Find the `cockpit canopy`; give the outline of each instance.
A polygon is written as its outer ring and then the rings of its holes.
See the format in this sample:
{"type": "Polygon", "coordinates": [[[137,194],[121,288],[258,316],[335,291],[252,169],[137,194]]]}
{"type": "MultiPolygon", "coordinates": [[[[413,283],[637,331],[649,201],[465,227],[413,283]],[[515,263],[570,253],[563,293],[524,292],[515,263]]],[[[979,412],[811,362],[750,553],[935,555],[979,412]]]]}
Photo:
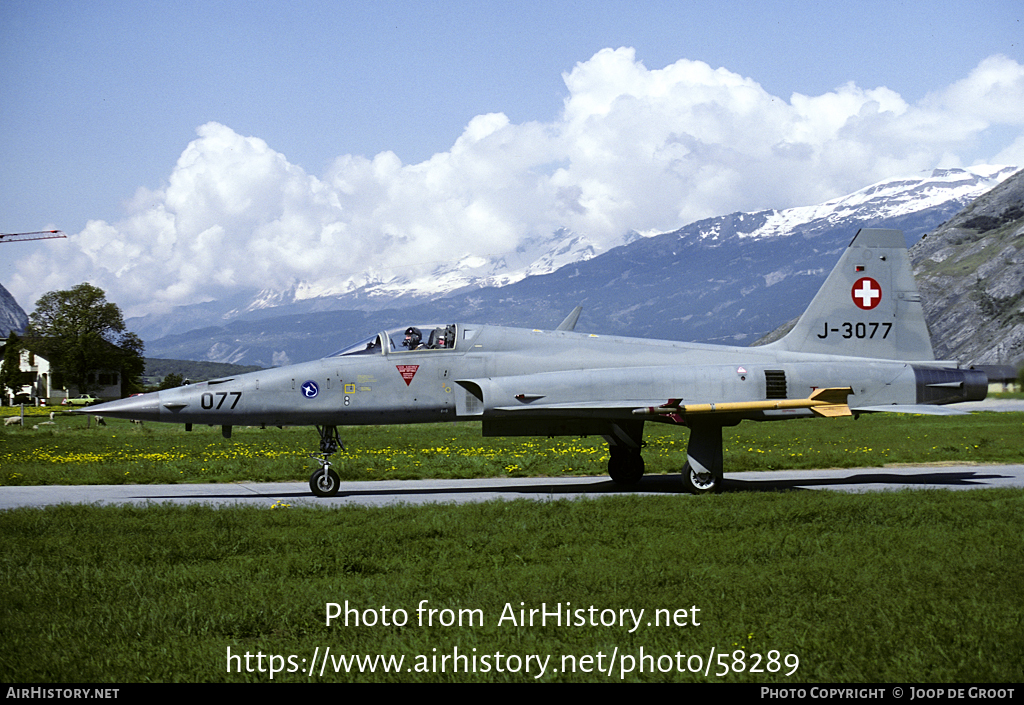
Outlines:
{"type": "Polygon", "coordinates": [[[424,350],[453,350],[456,345],[456,324],[431,325],[406,326],[379,333],[333,353],[327,357],[399,353],[424,350]]]}

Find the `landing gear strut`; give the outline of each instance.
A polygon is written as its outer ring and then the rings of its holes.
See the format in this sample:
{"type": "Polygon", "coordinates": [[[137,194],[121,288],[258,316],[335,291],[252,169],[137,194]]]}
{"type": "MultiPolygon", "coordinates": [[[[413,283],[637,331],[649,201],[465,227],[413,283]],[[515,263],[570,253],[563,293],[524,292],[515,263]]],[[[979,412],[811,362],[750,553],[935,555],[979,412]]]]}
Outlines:
{"type": "Polygon", "coordinates": [[[310,457],[316,458],[321,467],[312,474],[309,481],[310,488],[314,495],[320,497],[332,497],[338,493],[340,486],[340,478],[336,472],[332,470],[329,460],[330,456],[343,449],[336,426],[315,426],[320,436],[320,448],[319,453],[311,453],[310,457]]]}

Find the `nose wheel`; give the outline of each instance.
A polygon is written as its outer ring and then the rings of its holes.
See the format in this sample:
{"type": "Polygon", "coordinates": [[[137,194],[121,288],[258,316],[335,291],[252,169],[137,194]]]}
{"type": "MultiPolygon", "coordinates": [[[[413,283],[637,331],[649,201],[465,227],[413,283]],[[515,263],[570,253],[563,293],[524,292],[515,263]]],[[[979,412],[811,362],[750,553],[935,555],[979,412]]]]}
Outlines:
{"type": "Polygon", "coordinates": [[[317,430],[320,436],[320,452],[310,454],[321,466],[310,476],[309,485],[313,494],[318,497],[333,497],[338,493],[340,486],[340,477],[331,467],[329,459],[336,451],[344,449],[340,441],[336,426],[316,426],[317,430]]]}
{"type": "Polygon", "coordinates": [[[338,474],[332,470],[329,462],[326,458],[318,457],[315,454],[311,457],[315,457],[322,466],[312,474],[309,481],[310,488],[314,495],[318,497],[333,497],[338,493],[340,485],[340,478],[338,474]]]}

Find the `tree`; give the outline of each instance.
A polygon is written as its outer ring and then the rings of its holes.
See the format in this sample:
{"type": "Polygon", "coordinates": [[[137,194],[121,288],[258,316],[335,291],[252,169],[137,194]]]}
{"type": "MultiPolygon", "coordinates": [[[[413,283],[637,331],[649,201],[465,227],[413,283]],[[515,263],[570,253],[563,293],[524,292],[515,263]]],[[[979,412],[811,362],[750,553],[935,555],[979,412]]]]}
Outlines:
{"type": "Polygon", "coordinates": [[[20,354],[22,348],[20,338],[11,330],[6,343],[0,368],[0,398],[6,401],[8,397],[6,390],[10,390],[12,395],[17,394],[21,389],[20,378],[20,354]]]}
{"type": "Polygon", "coordinates": [[[181,374],[171,372],[164,377],[158,386],[158,390],[170,389],[182,386],[184,383],[184,379],[181,374]]]}
{"type": "Polygon", "coordinates": [[[144,391],[142,378],[145,372],[144,343],[138,335],[133,332],[126,332],[121,337],[119,346],[124,352],[121,368],[122,372],[122,395],[126,396],[144,391]]]}
{"type": "Polygon", "coordinates": [[[90,382],[90,375],[98,370],[109,369],[120,370],[122,374],[122,393],[128,393],[134,388],[141,388],[141,376],[144,369],[143,343],[137,335],[126,331],[122,313],[117,305],[106,301],[104,290],[87,283],[82,283],[69,290],[55,291],[43,295],[36,303],[36,308],[29,317],[29,334],[42,338],[39,344],[55,369],[63,378],[65,385],[73,385],[82,393],[101,387],[96,381],[90,382]]]}

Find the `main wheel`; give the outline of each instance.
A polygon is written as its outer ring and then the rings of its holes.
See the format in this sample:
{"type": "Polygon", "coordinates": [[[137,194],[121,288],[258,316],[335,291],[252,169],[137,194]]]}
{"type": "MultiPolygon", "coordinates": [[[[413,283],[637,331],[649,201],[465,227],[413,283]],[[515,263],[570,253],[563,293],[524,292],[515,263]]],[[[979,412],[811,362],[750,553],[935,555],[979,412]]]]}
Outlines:
{"type": "Polygon", "coordinates": [[[609,464],[608,468],[611,479],[618,484],[630,485],[639,482],[645,471],[645,464],[639,450],[632,451],[626,448],[613,446],[610,450],[609,464]]]}
{"type": "Polygon", "coordinates": [[[684,489],[691,494],[721,493],[723,488],[724,480],[722,473],[716,473],[712,471],[696,471],[688,461],[683,467],[682,474],[684,489]]]}
{"type": "Polygon", "coordinates": [[[309,481],[310,488],[314,495],[318,497],[333,497],[338,493],[340,486],[340,479],[339,475],[328,467],[319,469],[312,474],[309,481]]]}

